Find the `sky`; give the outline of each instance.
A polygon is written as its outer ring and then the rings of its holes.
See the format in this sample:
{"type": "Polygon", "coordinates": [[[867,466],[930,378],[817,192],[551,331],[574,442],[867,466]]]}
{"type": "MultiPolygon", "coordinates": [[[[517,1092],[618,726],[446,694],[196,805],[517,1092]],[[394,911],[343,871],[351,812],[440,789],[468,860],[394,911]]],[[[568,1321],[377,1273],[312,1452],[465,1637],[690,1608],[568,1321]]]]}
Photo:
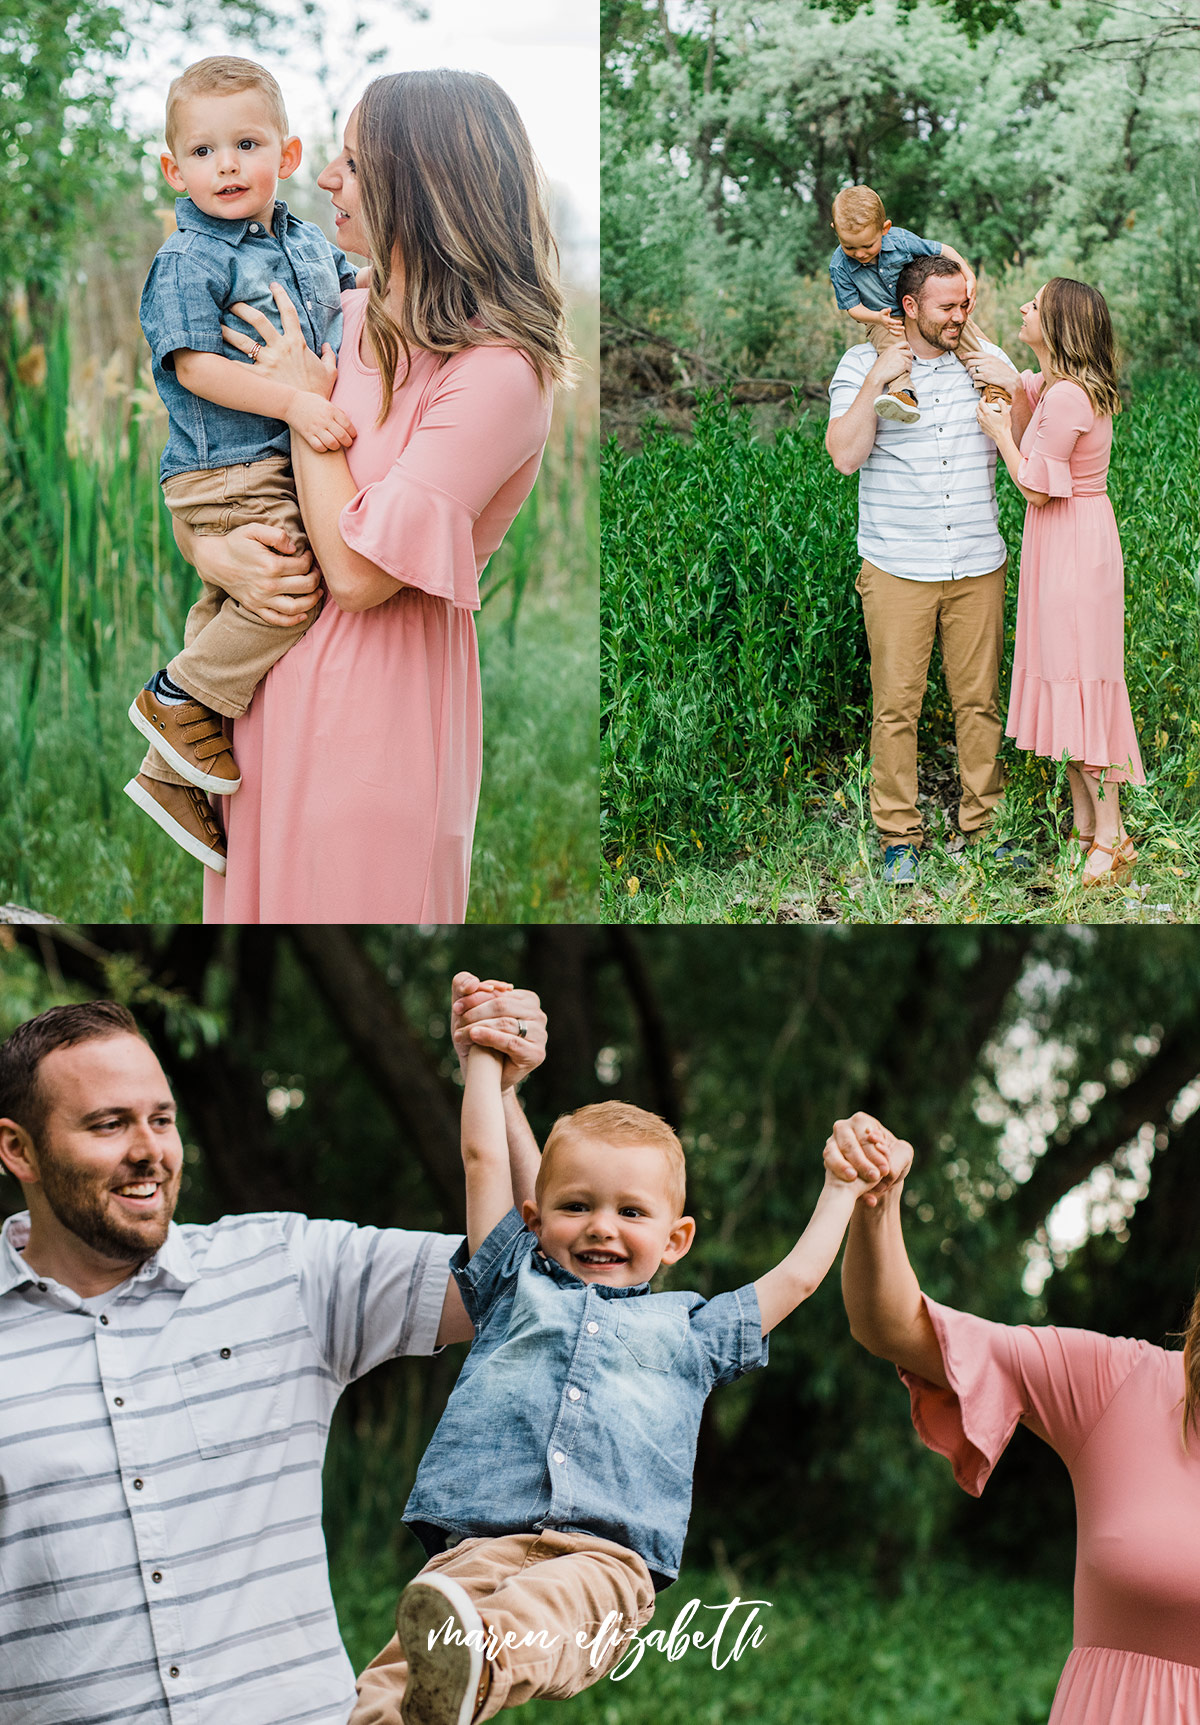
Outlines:
{"type": "MultiPolygon", "coordinates": [[[[235,53],[267,63],[282,85],[291,125],[306,145],[306,162],[297,179],[320,168],[333,132],[332,111],[336,106],[343,121],[370,77],[403,70],[447,66],[489,73],[511,95],[521,113],[549,180],[565,192],[570,214],[564,224],[567,273],[582,286],[599,279],[599,29],[597,0],[425,0],[428,22],[415,21],[396,0],[318,0],[314,10],[321,28],[319,48],[294,31],[290,49],[230,36],[214,0],[200,0],[192,11],[202,22],[193,32],[163,28],[160,16],[149,39],[143,36],[126,60],[120,105],[124,117],[138,129],[155,133],[154,156],[158,156],[167,83],[185,65],[210,53],[235,53]],[[383,58],[369,65],[363,63],[371,50],[383,50],[383,58]]],[[[301,17],[301,0],[276,0],[277,11],[301,17]]]]}

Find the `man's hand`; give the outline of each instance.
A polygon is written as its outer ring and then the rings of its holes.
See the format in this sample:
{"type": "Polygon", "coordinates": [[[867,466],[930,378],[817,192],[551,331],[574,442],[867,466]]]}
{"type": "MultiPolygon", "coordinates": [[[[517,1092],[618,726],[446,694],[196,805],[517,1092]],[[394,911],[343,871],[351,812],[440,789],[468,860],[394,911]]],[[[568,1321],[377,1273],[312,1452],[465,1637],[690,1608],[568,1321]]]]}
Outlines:
{"type": "Polygon", "coordinates": [[[967,358],[964,363],[976,387],[981,388],[987,384],[996,384],[1004,389],[1013,396],[1020,386],[1019,377],[1015,369],[998,355],[982,353],[967,358]]]}
{"type": "Polygon", "coordinates": [[[299,435],[317,452],[326,452],[349,447],[356,437],[354,424],[346,413],[313,391],[297,390],[286,417],[289,427],[299,435]]]}
{"type": "Polygon", "coordinates": [[[536,993],[492,981],[482,982],[470,972],[456,974],[452,984],[452,1036],[461,1066],[471,1046],[491,1047],[505,1057],[501,1077],[502,1090],[520,1082],[546,1058],[547,1022],[536,993]]]}
{"type": "Polygon", "coordinates": [[[883,393],[887,385],[906,372],[910,371],[915,357],[912,349],[907,341],[901,341],[896,345],[884,351],[876,360],[869,375],[876,394],[883,393]]]}
{"type": "Polygon", "coordinates": [[[872,1116],[860,1111],[847,1120],[837,1120],[824,1149],[823,1159],[827,1174],[847,1182],[862,1179],[872,1183],[872,1190],[862,1195],[860,1202],[873,1207],[882,1194],[903,1180],[913,1161],[913,1149],[910,1143],[899,1140],[872,1116]]]}

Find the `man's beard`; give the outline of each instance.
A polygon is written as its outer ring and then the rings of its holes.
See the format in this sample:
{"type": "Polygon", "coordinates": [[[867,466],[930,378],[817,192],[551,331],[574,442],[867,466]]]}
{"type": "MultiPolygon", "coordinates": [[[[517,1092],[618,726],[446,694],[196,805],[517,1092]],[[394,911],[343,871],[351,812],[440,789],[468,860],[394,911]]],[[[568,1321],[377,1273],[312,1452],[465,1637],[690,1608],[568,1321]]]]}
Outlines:
{"type": "Polygon", "coordinates": [[[140,1222],[111,1215],[103,1195],[112,1189],[95,1175],[61,1165],[52,1152],[39,1155],[39,1181],[44,1199],[57,1220],[81,1241],[108,1260],[138,1265],[146,1261],[164,1244],[177,1199],[180,1176],[166,1177],[152,1164],[133,1165],[121,1185],[160,1177],[163,1202],[157,1214],[140,1222]]]}
{"type": "MultiPolygon", "coordinates": [[[[946,331],[952,326],[949,319],[939,325],[930,323],[918,313],[916,320],[918,331],[922,338],[931,345],[943,351],[950,352],[958,343],[947,343],[944,338],[946,331]]],[[[962,326],[955,326],[957,334],[960,340],[962,326]]]]}

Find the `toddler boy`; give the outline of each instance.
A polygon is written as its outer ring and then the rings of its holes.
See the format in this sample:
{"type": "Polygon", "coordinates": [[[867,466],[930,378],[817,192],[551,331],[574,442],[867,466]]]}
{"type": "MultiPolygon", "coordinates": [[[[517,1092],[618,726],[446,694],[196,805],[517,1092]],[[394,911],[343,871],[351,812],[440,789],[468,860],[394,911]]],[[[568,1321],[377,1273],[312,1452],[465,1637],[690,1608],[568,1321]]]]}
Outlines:
{"type": "MultiPolygon", "coordinates": [[[[349,446],[356,432],[347,415],[316,392],[292,388],[255,371],[248,355],[230,356],[220,325],[245,328],[229,309],[243,301],[281,325],[270,283],[281,283],[293,301],[306,340],[316,353],[341,341],[340,291],[357,285],[346,256],[313,224],[298,221],[276,197],[278,182],[294,173],[301,159],[301,141],[290,134],[277,80],[255,62],[218,56],[193,64],[171,83],[167,100],[163,173],[177,192],[177,228],[155,257],[142,294],[140,320],[151,351],[154,381],[169,414],[169,433],[160,468],[165,500],[175,519],[199,535],[222,535],[251,522],[282,527],[294,553],[307,549],[289,458],[293,430],[318,450],[349,446]]],[[[183,651],[147,682],[128,710],[131,720],[153,745],[126,793],[187,851],[221,874],[225,869],[225,842],[205,793],[231,794],[241,781],[220,721],[243,714],[265,673],[303,634],[320,608],[317,599],[305,620],[289,626],[269,625],[208,582],[186,620],[183,651]]]]}
{"type": "Polygon", "coordinates": [[[539,1696],[572,1696],[607,1674],[653,1611],[655,1593],[677,1578],[687,1524],[698,1426],[709,1390],[767,1363],[767,1333],[821,1284],[837,1253],[858,1196],[874,1182],[827,1178],[812,1219],[788,1257],[754,1283],[709,1300],[687,1291],[650,1292],[651,1277],[689,1251],[697,1225],[683,1213],[685,1172],[682,1145],[664,1121],[633,1106],[605,1102],[559,1118],[547,1141],[533,1193],[514,1207],[497,1057],[479,1046],[468,1055],[462,1121],[468,1236],[451,1265],[476,1332],[473,1346],[420,1467],[404,1516],[430,1557],[398,1602],[398,1634],[363,1673],[350,1725],[464,1725],[539,1696]]]}
{"type": "MultiPolygon", "coordinates": [[[[904,339],[903,313],[896,301],[896,282],[904,266],[917,256],[944,254],[961,265],[974,307],[977,280],[969,265],[949,243],[928,240],[891,224],[877,192],[863,185],[843,189],[832,202],[833,226],[839,242],[828,265],[838,307],[864,327],[866,337],[880,353],[904,339]]],[[[886,393],[875,400],[875,412],[884,419],[918,424],[921,416],[909,369],[890,382],[886,393]]],[[[968,317],[955,351],[962,361],[981,352],[982,330],[968,317]]],[[[988,384],[983,390],[985,401],[1012,399],[1000,385],[988,384]]]]}

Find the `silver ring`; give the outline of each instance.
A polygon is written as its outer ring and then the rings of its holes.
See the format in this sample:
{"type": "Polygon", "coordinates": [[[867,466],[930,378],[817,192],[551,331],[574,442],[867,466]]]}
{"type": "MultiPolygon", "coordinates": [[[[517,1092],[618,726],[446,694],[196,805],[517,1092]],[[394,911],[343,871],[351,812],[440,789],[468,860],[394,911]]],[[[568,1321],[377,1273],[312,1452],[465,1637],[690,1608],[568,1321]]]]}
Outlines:
{"type": "Polygon", "coordinates": [[[518,1034],[522,1039],[527,1038],[528,1028],[526,1021],[517,1020],[518,1034]]]}
{"type": "Polygon", "coordinates": [[[256,363],[257,358],[262,350],[261,344],[255,342],[250,355],[250,364],[256,363]]]}

